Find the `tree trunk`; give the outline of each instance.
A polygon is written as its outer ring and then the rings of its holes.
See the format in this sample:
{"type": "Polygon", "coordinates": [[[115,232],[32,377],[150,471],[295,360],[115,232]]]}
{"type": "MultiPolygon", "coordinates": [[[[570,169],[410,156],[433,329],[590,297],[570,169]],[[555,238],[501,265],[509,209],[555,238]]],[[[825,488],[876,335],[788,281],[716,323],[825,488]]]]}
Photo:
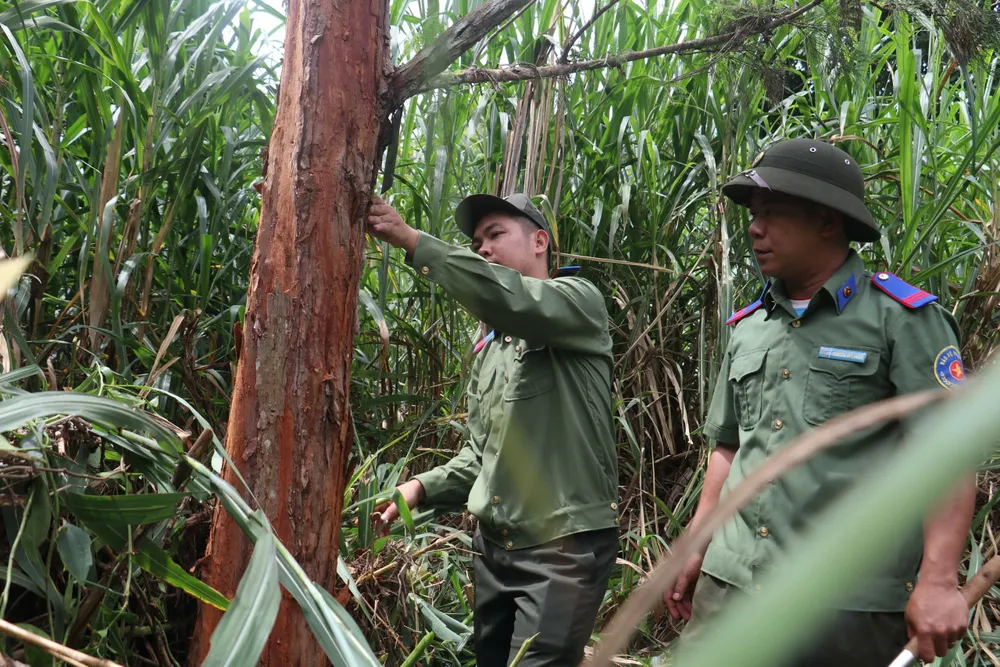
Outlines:
{"type": "MultiPolygon", "coordinates": [[[[339,531],[346,471],[352,436],[349,401],[350,368],[357,314],[357,292],[365,244],[364,227],[376,156],[388,70],[387,10],[383,0],[291,0],[288,4],[284,58],[276,119],[269,147],[261,216],[250,276],[244,336],[230,414],[226,448],[257,500],[274,526],[277,535],[317,584],[332,592],[336,585],[339,531]]],[[[250,542],[218,505],[201,573],[206,582],[231,598],[252,554],[250,542]]],[[[260,664],[282,667],[323,665],[328,662],[293,599],[283,590],[282,606],[260,664]]],[[[202,605],[191,648],[190,664],[201,664],[221,611],[202,605]]],[[[243,485],[228,466],[224,477],[239,489],[243,485]]]]}

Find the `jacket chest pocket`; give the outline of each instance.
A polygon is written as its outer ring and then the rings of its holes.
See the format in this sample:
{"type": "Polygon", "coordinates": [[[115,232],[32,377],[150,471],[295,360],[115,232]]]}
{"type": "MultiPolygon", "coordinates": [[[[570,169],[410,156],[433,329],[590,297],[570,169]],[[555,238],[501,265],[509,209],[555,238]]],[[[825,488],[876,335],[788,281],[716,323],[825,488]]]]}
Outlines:
{"type": "Polygon", "coordinates": [[[880,361],[880,351],[862,348],[847,350],[828,347],[815,347],[812,351],[803,399],[803,415],[808,424],[819,425],[834,417],[885,397],[885,389],[877,374],[880,361]]]}
{"type": "Polygon", "coordinates": [[[765,361],[767,349],[750,351],[734,356],[731,362],[728,379],[732,384],[735,400],[735,406],[740,428],[744,430],[751,430],[761,418],[765,361]]]}
{"type": "Polygon", "coordinates": [[[504,399],[510,401],[521,400],[545,394],[552,390],[554,381],[552,351],[547,347],[539,345],[532,346],[523,342],[523,350],[516,353],[509,376],[505,378],[504,399]]]}
{"type": "MultiPolygon", "coordinates": [[[[496,401],[492,397],[493,388],[498,371],[495,362],[485,364],[481,367],[477,381],[477,386],[472,389],[469,394],[469,405],[470,417],[475,414],[478,420],[483,436],[489,432],[492,421],[491,408],[496,401]]],[[[475,426],[470,419],[470,426],[475,426]]]]}

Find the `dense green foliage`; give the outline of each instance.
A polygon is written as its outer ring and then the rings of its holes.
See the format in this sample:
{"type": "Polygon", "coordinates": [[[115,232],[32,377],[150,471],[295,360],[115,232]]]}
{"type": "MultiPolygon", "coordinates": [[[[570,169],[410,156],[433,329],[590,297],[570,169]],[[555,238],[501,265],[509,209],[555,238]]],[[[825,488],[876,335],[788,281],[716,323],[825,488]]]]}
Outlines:
{"type": "MultiPolygon", "coordinates": [[[[616,344],[616,420],[620,455],[623,552],[600,616],[606,620],[680,533],[697,498],[707,445],[698,433],[726,340],[725,317],[761,287],[748,250],[745,213],[721,200],[718,187],[776,138],[807,136],[837,141],[864,166],[873,212],[886,231],[885,240],[863,251],[871,266],[885,267],[937,294],[960,320],[967,366],[981,369],[998,342],[1000,81],[995,13],[953,1],[887,4],[828,3],[764,37],[733,42],[726,50],[648,60],[542,82],[454,88],[426,93],[405,104],[391,202],[418,228],[460,243],[450,217],[459,198],[474,191],[528,191],[554,223],[564,262],[578,263],[607,296],[616,344]]],[[[68,389],[142,407],[165,418],[181,436],[207,426],[224,435],[235,359],[233,334],[243,303],[259,203],[260,158],[273,118],[276,76],[244,2],[57,2],[3,6],[1,113],[7,129],[0,152],[0,242],[8,254],[34,253],[37,261],[3,308],[4,387],[68,389]]],[[[386,540],[369,530],[371,506],[402,476],[446,460],[463,439],[464,383],[478,324],[404,265],[400,255],[372,243],[365,268],[353,380],[355,458],[344,518],[344,602],[384,664],[470,664],[471,599],[468,518],[443,520],[415,513],[386,540]]],[[[65,422],[39,414],[9,438],[52,471],[70,469],[93,495],[135,499],[145,535],[176,567],[156,570],[143,550],[126,548],[58,494],[66,473],[0,466],[6,533],[35,547],[23,556],[0,547],[12,583],[0,599],[6,616],[67,642],[95,581],[107,586],[81,644],[127,664],[183,662],[195,596],[213,596],[178,572],[194,566],[204,544],[213,486],[205,480],[176,497],[170,477],[178,458],[139,455],[132,435],[116,434],[99,415],[65,422]]],[[[572,46],[570,60],[638,50],[733,29],[768,14],[768,4],[676,0],[650,3],[618,2],[572,46]]],[[[576,5],[539,0],[463,57],[457,66],[555,62],[569,36],[591,17],[576,5]]],[[[471,5],[394,1],[390,8],[394,60],[403,62],[471,5]]],[[[973,565],[994,553],[993,473],[986,468],[970,546],[973,565]]],[[[650,660],[676,635],[668,619],[650,618],[631,649],[635,660],[650,660]]],[[[981,647],[1000,620],[986,607],[967,641],[968,664],[986,663],[981,647]]],[[[254,573],[274,579],[263,559],[254,573]]]]}

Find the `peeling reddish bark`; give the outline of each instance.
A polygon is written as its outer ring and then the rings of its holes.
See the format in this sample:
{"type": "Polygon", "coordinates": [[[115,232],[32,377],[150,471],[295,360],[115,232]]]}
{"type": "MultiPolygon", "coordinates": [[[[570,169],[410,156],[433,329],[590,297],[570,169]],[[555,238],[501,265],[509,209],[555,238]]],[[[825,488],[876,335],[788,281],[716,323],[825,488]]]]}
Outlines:
{"type": "MultiPolygon", "coordinates": [[[[270,143],[257,243],[251,269],[243,339],[225,446],[282,540],[313,580],[330,591],[335,589],[339,531],[347,462],[351,443],[349,387],[359,279],[365,245],[364,228],[386,90],[388,48],[385,0],[291,0],[288,4],[285,50],[277,115],[270,143]]],[[[206,582],[231,598],[252,554],[250,542],[221,507],[216,511],[201,574],[206,582]]],[[[277,667],[316,666],[328,662],[293,599],[284,591],[281,609],[260,664],[277,667]]],[[[202,605],[191,648],[190,664],[201,664],[221,611],[202,605]]],[[[243,487],[229,468],[224,477],[238,489],[243,487]]]]}

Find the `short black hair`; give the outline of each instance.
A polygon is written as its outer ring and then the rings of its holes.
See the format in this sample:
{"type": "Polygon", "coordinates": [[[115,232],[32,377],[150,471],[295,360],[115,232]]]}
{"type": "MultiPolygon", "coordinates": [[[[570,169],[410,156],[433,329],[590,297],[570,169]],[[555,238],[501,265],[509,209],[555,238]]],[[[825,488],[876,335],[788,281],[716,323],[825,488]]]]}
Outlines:
{"type": "Polygon", "coordinates": [[[543,229],[535,222],[527,216],[516,216],[514,219],[525,229],[527,233],[532,233],[536,231],[546,231],[548,236],[547,257],[547,266],[550,271],[552,269],[554,252],[553,247],[553,240],[551,235],[547,231],[543,229]]]}

